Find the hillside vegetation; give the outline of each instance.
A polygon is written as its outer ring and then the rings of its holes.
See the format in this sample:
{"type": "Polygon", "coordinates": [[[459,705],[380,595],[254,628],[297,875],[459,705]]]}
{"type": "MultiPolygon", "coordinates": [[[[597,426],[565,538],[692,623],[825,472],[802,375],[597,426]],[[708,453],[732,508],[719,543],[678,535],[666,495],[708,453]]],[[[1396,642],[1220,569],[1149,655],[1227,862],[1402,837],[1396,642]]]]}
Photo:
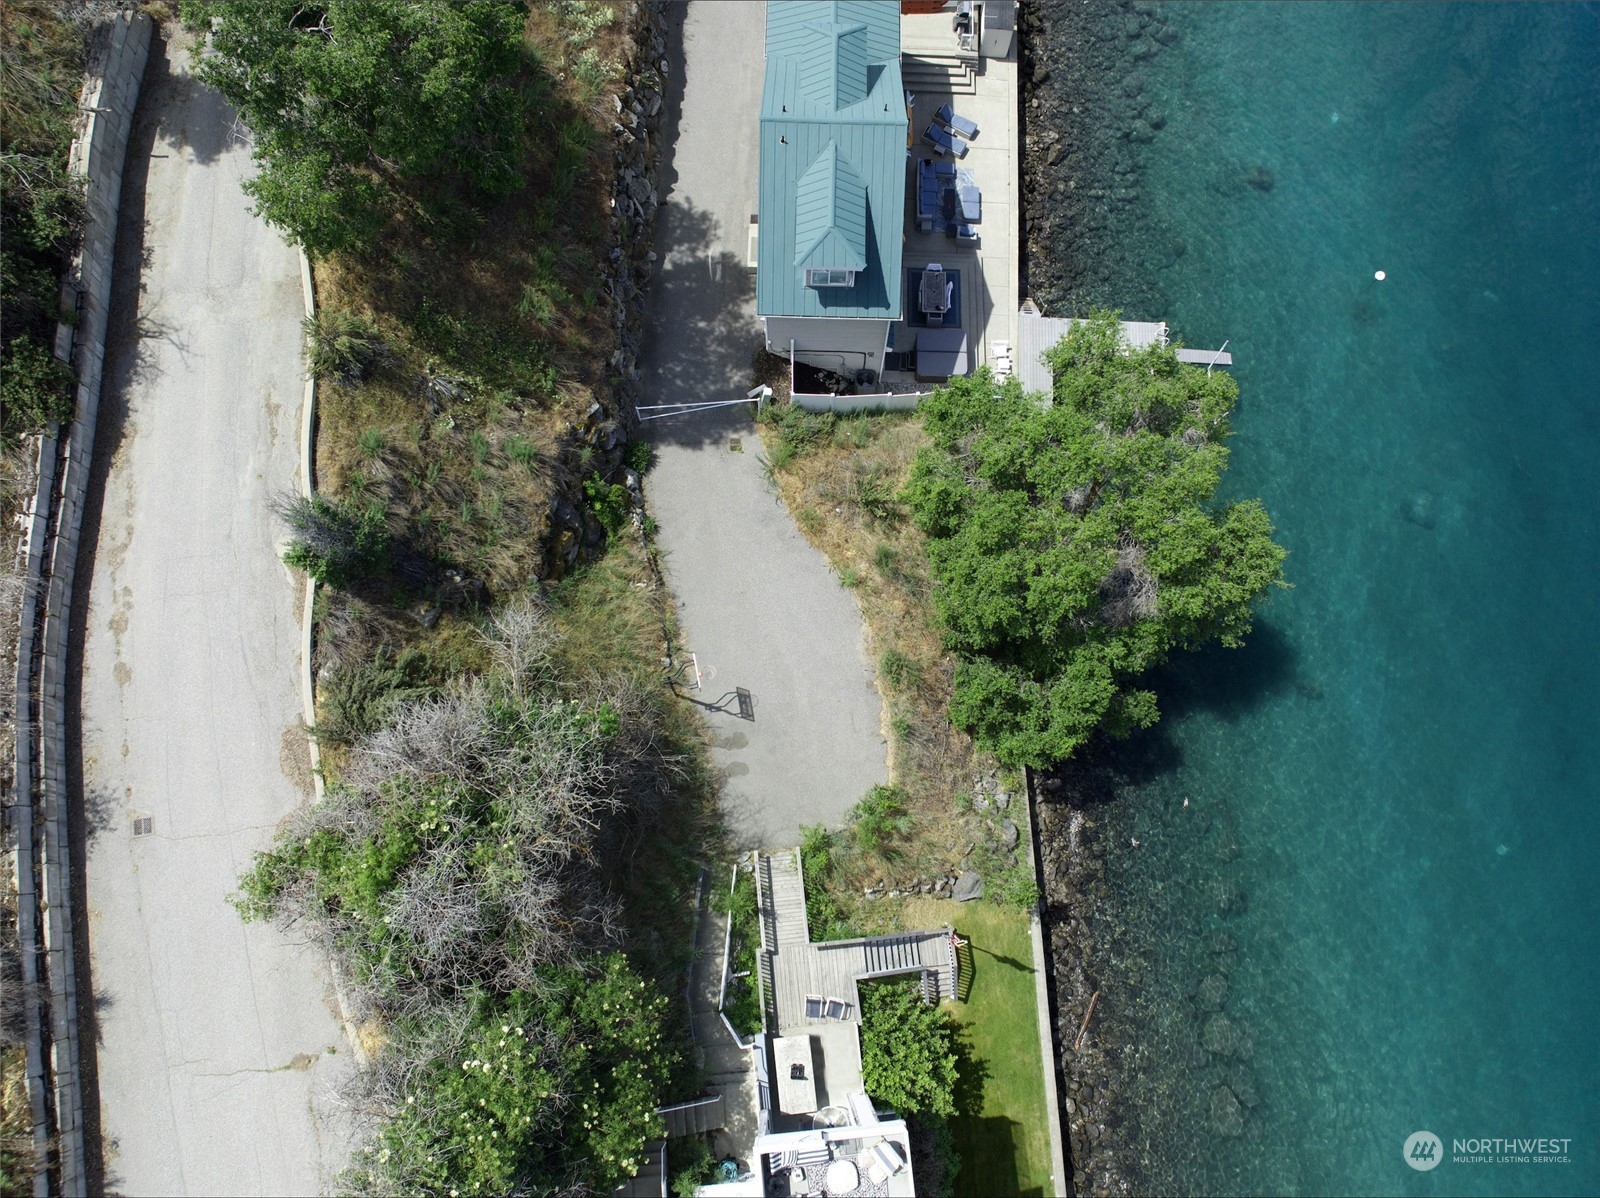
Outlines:
{"type": "Polygon", "coordinates": [[[330,952],[371,1062],[348,1097],[369,1131],[346,1184],[368,1193],[604,1192],[635,1172],[661,1128],[656,1106],[694,1093],[682,1000],[699,867],[721,848],[714,794],[698,725],[660,682],[676,626],[637,504],[648,452],[627,446],[615,350],[632,313],[617,298],[620,277],[644,262],[649,233],[612,214],[614,122],[629,90],[650,78],[631,71],[643,25],[637,8],[583,0],[531,5],[506,1],[291,4],[194,0],[182,10],[191,28],[211,35],[198,72],[237,106],[251,131],[259,173],[247,189],[258,210],[312,257],[319,313],[306,327],[308,365],[317,378],[316,495],[280,497],[287,561],[316,580],[317,729],[328,786],[324,801],[298,814],[240,881],[240,913],[294,927],[330,952]]]}
{"type": "Polygon", "coordinates": [[[81,183],[67,174],[67,154],[76,131],[77,101],[85,60],[83,33],[54,6],[38,0],[16,0],[0,8],[0,447],[10,450],[21,436],[70,418],[73,408],[71,371],[52,356],[57,320],[76,317],[60,310],[61,279],[78,241],[84,213],[81,183]]]}

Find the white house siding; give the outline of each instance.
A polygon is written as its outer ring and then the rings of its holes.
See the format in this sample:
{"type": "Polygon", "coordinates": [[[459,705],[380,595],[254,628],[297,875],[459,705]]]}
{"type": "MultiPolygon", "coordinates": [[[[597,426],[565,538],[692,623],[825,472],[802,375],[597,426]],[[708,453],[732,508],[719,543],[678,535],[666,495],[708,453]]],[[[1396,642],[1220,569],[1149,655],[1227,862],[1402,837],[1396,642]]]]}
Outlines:
{"type": "Polygon", "coordinates": [[[879,373],[883,368],[882,359],[890,322],[885,320],[806,318],[772,316],[764,318],[768,351],[787,358],[793,341],[795,360],[824,369],[852,375],[864,368],[879,373]]]}

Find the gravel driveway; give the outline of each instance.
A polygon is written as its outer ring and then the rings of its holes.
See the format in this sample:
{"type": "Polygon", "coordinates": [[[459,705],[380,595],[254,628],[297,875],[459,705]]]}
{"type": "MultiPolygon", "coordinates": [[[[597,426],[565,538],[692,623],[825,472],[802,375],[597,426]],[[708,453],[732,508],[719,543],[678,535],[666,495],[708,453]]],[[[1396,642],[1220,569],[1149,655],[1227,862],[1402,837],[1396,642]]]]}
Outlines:
{"type": "MultiPolygon", "coordinates": [[[[765,476],[757,432],[742,407],[658,421],[649,427],[659,455],[646,487],[689,649],[697,653],[704,684],[694,697],[709,704],[728,699],[727,709],[705,712],[716,739],[715,759],[725,775],[724,801],[735,836],[744,844],[777,848],[796,843],[803,823],[839,824],[847,809],[888,775],[881,703],[864,649],[864,625],[852,596],[798,531],[765,476]],[[741,718],[733,691],[744,687],[753,699],[753,720],[741,718]]],[[[764,3],[697,2],[672,9],[675,95],[670,96],[657,248],[662,264],[653,285],[650,333],[643,355],[645,404],[738,398],[751,386],[751,357],[761,339],[754,313],[753,276],[745,269],[748,224],[757,191],[757,126],[763,75],[764,3]]]]}

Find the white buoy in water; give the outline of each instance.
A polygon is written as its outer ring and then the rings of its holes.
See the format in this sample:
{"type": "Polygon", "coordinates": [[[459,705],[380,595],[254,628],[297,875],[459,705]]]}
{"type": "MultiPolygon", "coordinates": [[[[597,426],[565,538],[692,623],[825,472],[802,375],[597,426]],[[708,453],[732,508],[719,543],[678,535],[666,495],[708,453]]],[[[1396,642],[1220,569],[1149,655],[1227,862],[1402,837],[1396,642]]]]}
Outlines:
{"type": "Polygon", "coordinates": [[[1380,269],[1375,272],[1374,277],[1376,281],[1384,281],[1386,277],[1386,272],[1380,269]]]}

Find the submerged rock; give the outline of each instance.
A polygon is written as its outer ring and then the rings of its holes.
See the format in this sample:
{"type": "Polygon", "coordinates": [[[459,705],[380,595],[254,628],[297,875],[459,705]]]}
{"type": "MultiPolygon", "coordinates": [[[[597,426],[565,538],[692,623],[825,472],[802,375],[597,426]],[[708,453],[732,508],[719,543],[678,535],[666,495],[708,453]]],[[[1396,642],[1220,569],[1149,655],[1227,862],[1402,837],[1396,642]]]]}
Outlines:
{"type": "Polygon", "coordinates": [[[1206,1021],[1202,1037],[1202,1044],[1208,1052],[1221,1056],[1232,1056],[1240,1045],[1241,1033],[1239,1027],[1225,1015],[1216,1014],[1206,1021]]]}
{"type": "Polygon", "coordinates": [[[1210,1103],[1208,1123],[1212,1131],[1216,1134],[1228,1137],[1236,1137],[1242,1134],[1245,1126],[1244,1113],[1236,1097],[1231,1090],[1224,1086],[1213,1092],[1210,1103]]]}
{"type": "Polygon", "coordinates": [[[1401,509],[1403,519],[1421,528],[1431,531],[1435,528],[1437,517],[1437,497],[1429,491],[1421,491],[1411,498],[1401,509]]]}
{"type": "Polygon", "coordinates": [[[1223,974],[1212,974],[1201,980],[1195,996],[1197,1004],[1204,1010],[1217,1011],[1221,1009],[1225,1002],[1228,990],[1228,980],[1223,974]]]}
{"type": "Polygon", "coordinates": [[[1264,166],[1258,164],[1251,168],[1247,177],[1247,181],[1251,187],[1264,193],[1272,190],[1275,185],[1275,179],[1272,172],[1264,166]]]}
{"type": "Polygon", "coordinates": [[[1242,1106],[1252,1108],[1258,1105],[1260,1100],[1252,1074],[1246,1065],[1240,1064],[1231,1069],[1228,1074],[1228,1085],[1242,1106]]]}

